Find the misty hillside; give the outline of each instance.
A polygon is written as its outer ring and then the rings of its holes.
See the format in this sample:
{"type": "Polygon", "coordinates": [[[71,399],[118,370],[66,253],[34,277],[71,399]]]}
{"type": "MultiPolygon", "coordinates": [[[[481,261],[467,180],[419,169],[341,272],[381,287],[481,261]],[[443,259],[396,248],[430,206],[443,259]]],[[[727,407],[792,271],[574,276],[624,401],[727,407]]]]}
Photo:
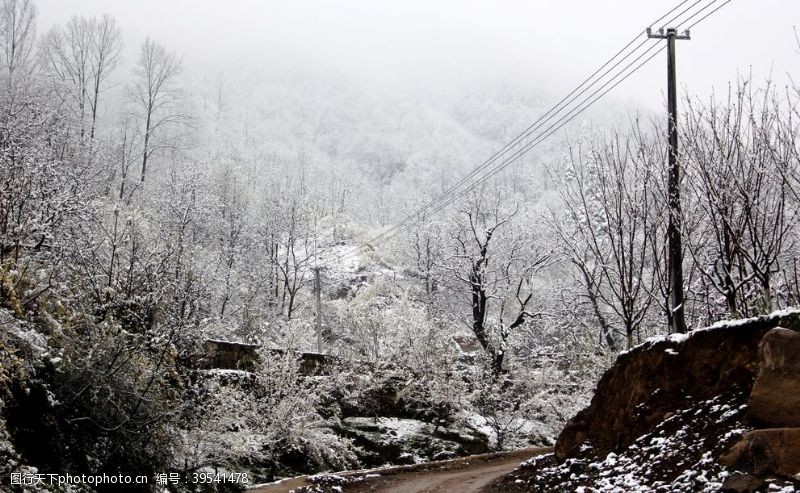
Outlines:
{"type": "Polygon", "coordinates": [[[800,303],[800,133],[796,73],[800,40],[787,21],[797,8],[726,7],[731,1],[703,0],[667,6],[630,2],[614,16],[595,3],[532,5],[376,4],[354,0],[314,5],[309,14],[293,4],[165,2],[153,16],[124,2],[0,0],[0,491],[101,492],[134,491],[172,492],[382,489],[477,491],[581,489],[675,491],[702,483],[705,492],[720,490],[735,471],[757,488],[794,487],[792,399],[753,415],[747,396],[792,394],[795,309],[800,303]],[[775,80],[762,78],[763,59],[751,55],[752,72],[739,76],[727,50],[707,51],[740,19],[768,16],[776,23],[753,44],[775,55],[775,80]],[[583,29],[572,29],[569,44],[558,26],[590,21],[609,25],[609,36],[589,40],[583,29]],[[673,445],[650,458],[637,456],[645,436],[673,445]],[[620,50],[615,28],[648,25],[620,50]],[[687,54],[677,79],[672,60],[690,43],[706,60],[687,54]],[[680,456],[683,450],[705,468],[702,482],[680,456]],[[715,445],[692,448],[679,437],[693,433],[715,445]],[[760,341],[785,337],[780,359],[760,341]],[[542,456],[515,469],[522,456],[542,456]]]}

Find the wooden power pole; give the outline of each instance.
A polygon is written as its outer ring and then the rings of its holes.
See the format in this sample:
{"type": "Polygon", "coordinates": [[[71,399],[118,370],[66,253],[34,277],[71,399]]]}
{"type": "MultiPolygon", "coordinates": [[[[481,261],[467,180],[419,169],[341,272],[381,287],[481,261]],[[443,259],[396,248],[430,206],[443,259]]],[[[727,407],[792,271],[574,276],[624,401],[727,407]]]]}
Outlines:
{"type": "Polygon", "coordinates": [[[656,34],[648,27],[647,32],[648,38],[667,39],[667,65],[668,129],[668,204],[669,208],[668,229],[668,267],[670,286],[670,300],[671,324],[673,332],[683,333],[687,331],[684,313],[685,302],[683,284],[683,257],[681,232],[680,165],[678,160],[677,97],[675,57],[675,40],[690,40],[690,34],[688,30],[679,35],[676,28],[660,29],[656,34]]]}
{"type": "Polygon", "coordinates": [[[321,291],[321,284],[320,267],[314,267],[315,281],[315,285],[314,289],[316,301],[316,320],[315,324],[316,328],[317,348],[317,352],[321,354],[322,352],[322,314],[321,291]]]}

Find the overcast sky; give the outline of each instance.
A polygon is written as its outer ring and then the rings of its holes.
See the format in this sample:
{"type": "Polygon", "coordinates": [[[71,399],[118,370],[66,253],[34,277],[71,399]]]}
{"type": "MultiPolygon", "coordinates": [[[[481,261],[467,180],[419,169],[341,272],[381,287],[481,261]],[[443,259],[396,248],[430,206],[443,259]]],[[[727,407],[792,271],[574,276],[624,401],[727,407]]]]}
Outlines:
{"type": "MultiPolygon", "coordinates": [[[[405,0],[401,1],[351,0],[223,0],[38,0],[41,31],[76,14],[93,15],[107,12],[115,16],[125,35],[127,60],[135,59],[135,48],[148,35],[183,55],[188,66],[233,72],[243,66],[301,68],[306,71],[343,73],[357,82],[396,88],[432,87],[441,89],[456,85],[469,89],[487,83],[512,80],[518,84],[549,88],[563,94],[631,39],[640,30],[677,4],[678,0],[583,0],[533,1],[405,0]]],[[[792,27],[800,24],[800,0],[734,0],[692,30],[692,40],[678,42],[678,74],[681,86],[692,94],[707,95],[711,86],[726,87],[726,82],[751,71],[756,79],[765,79],[770,73],[781,84],[791,72],[800,81],[800,58],[792,27]]],[[[630,97],[653,109],[663,104],[666,55],[662,55],[618,89],[617,97],[630,97]]]]}

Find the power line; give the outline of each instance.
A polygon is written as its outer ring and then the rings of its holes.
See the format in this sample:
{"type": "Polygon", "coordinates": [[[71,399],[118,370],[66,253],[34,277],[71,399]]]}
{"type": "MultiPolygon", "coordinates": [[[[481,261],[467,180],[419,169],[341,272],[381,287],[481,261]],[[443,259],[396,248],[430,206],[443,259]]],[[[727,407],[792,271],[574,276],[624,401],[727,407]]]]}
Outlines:
{"type": "MultiPolygon", "coordinates": [[[[672,23],[693,8],[703,0],[701,0],[694,3],[672,18],[664,23],[663,25],[668,25],[672,23]]],[[[701,8],[699,12],[701,12],[707,8],[711,4],[715,3],[718,0],[711,0],[711,3],[705,7],[701,8]]],[[[655,22],[650,24],[649,27],[651,27],[661,21],[665,15],[662,18],[655,22]]],[[[681,24],[686,22],[684,20],[681,24]]]]}
{"type": "MultiPolygon", "coordinates": [[[[514,162],[548,137],[562,128],[630,76],[664,49],[663,46],[625,75],[621,79],[614,81],[659,45],[654,42],[648,49],[627,65],[616,75],[593,92],[577,106],[558,119],[521,148],[482,175],[473,183],[466,188],[447,198],[444,201],[428,212],[433,215],[439,212],[514,162]]],[[[355,252],[343,253],[325,264],[338,262],[349,256],[358,254],[360,250],[364,250],[397,237],[411,226],[397,227],[387,235],[385,234],[368,242],[366,246],[359,247],[355,252]]]]}
{"type": "MultiPolygon", "coordinates": [[[[611,86],[604,90],[605,85],[589,96],[589,100],[594,97],[590,102],[586,103],[587,100],[536,137],[528,144],[485,174],[479,179],[462,192],[452,198],[431,213],[439,212],[475,188],[501,171],[521,157],[544,140],[562,128],[575,118],[581,114],[600,99],[632,75],[666,48],[663,46],[653,53],[640,63],[632,70],[620,79],[615,82],[611,86]]],[[[634,61],[633,64],[647,55],[648,51],[643,54],[634,61]]],[[[393,238],[403,232],[398,231],[386,240],[393,238]]],[[[653,47],[658,46],[656,43],[653,47]]]]}
{"type": "MultiPolygon", "coordinates": [[[[529,137],[533,132],[553,118],[603,79],[607,75],[642,47],[647,42],[647,38],[639,43],[634,49],[611,66],[596,80],[589,85],[585,85],[635,42],[639,35],[637,36],[575,89],[507,145],[441,195],[387,230],[372,238],[368,243],[373,244],[382,241],[384,237],[393,237],[394,230],[403,230],[409,222],[413,224],[416,218],[425,215],[427,209],[434,207],[436,203],[446,199],[449,194],[457,193],[457,189],[471,178],[485,169],[525,138],[529,137]]],[[[667,22],[672,22],[702,2],[704,0],[698,0],[667,22]]],[[[689,1],[685,0],[655,21],[654,23],[659,22],[689,1]]]]}
{"type": "MultiPolygon", "coordinates": [[[[594,103],[617,86],[654,57],[665,49],[664,45],[656,52],[651,55],[633,70],[615,83],[601,94],[582,108],[580,106],[597,94],[617,77],[646,55],[655,45],[649,48],[632,62],[624,68],[610,80],[609,80],[571,111],[557,122],[549,127],[532,141],[498,166],[492,171],[484,175],[479,181],[484,181],[493,176],[512,162],[524,154],[561,128],[572,119],[577,116],[594,103]],[[562,121],[565,121],[560,125],[557,124],[562,121]]],[[[691,16],[680,23],[679,26],[691,20],[716,2],[718,0],[712,0],[712,2],[695,13],[691,16]]],[[[699,24],[703,20],[721,8],[732,0],[727,0],[726,2],[693,24],[692,26],[699,24]]],[[[480,183],[476,183],[458,195],[462,195],[475,188],[480,183]]],[[[677,16],[678,17],[689,10],[687,9],[677,16]]],[[[690,8],[695,5],[700,2],[695,2],[690,8]]],[[[452,200],[443,206],[451,204],[452,200]]],[[[673,22],[675,18],[667,22],[673,22]]],[[[437,211],[441,209],[445,207],[439,207],[437,211]]]]}
{"type": "MultiPolygon", "coordinates": [[[[411,215],[404,221],[372,239],[364,246],[357,248],[355,252],[343,253],[328,262],[338,262],[349,256],[358,254],[363,250],[396,237],[415,223],[408,220],[421,215],[429,208],[434,207],[428,214],[435,214],[450,205],[456,200],[496,174],[575,118],[611,90],[637,70],[659,52],[655,53],[620,80],[613,82],[634,64],[648,54],[655,45],[651,45],[647,50],[622,69],[569,112],[551,125],[531,141],[502,162],[486,173],[465,189],[458,192],[448,199],[447,193],[443,195],[445,201],[438,205],[433,201],[411,215]],[[592,98],[612,83],[613,85],[593,100],[587,103],[592,98]]],[[[566,105],[567,106],[599,82],[616,67],[638,50],[644,43],[640,43],[637,47],[603,74],[599,79],[585,88],[566,105]]],[[[522,135],[526,137],[551,120],[564,108],[560,108],[548,119],[541,118],[537,121],[545,120],[539,125],[531,125],[522,135]]],[[[668,23],[680,17],[703,0],[698,0],[689,7],[671,19],[668,23]]],[[[491,159],[475,170],[470,175],[474,175],[481,172],[486,166],[491,164],[497,159],[491,159]]],[[[505,146],[503,150],[494,155],[500,157],[521,139],[517,138],[511,145],[505,146]]],[[[599,71],[626,49],[623,49],[595,73],[599,71]]],[[[683,2],[669,12],[673,12],[687,2],[683,2]]],[[[692,15],[688,20],[696,16],[704,8],[692,15]]],[[[655,22],[661,21],[668,13],[655,22]]],[[[552,108],[548,113],[554,113],[552,108]]],[[[467,180],[461,180],[461,184],[467,180]]],[[[448,192],[455,190],[451,188],[448,192]]]]}
{"type": "MultiPolygon", "coordinates": [[[[687,29],[691,29],[692,28],[703,21],[711,15],[712,15],[728,4],[732,0],[726,0],[726,1],[710,12],[694,23],[690,25],[687,29]]],[[[713,4],[717,0],[714,0],[713,4]]]]}
{"type": "MultiPolygon", "coordinates": [[[[535,131],[537,126],[556,114],[572,103],[589,89],[591,85],[599,81],[645,44],[647,40],[641,42],[628,54],[603,73],[598,80],[586,86],[593,79],[638,40],[642,32],[638,32],[627,44],[583,81],[574,89],[523,131],[489,158],[458,181],[447,190],[420,209],[409,215],[399,223],[394,225],[389,231],[396,228],[400,228],[408,222],[421,215],[425,209],[442,200],[477,174],[484,168],[491,164],[535,131]]],[[[651,25],[659,22],[690,1],[684,0],[669,11],[654,21],[651,25]]],[[[691,5],[672,19],[677,18],[704,0],[697,0],[691,5]]],[[[388,234],[388,230],[372,240],[372,242],[377,241],[382,236],[388,234]]]]}
{"type": "MultiPolygon", "coordinates": [[[[518,150],[478,178],[464,190],[455,191],[465,183],[491,165],[526,138],[548,123],[567,107],[601,81],[607,75],[641,48],[647,41],[640,43],[629,53],[615,63],[596,80],[587,86],[585,85],[635,43],[640,33],[631,41],[558,103],[524,131],[500,150],[445,192],[388,230],[378,235],[354,252],[341,254],[325,263],[338,262],[351,255],[357,255],[360,251],[396,237],[415,223],[415,218],[427,213],[434,215],[451,204],[456,200],[507,167],[551,135],[562,128],[637,71],[663,50],[664,45],[625,75],[625,71],[647,55],[657,44],[647,49],[566,114],[518,150]]],[[[712,0],[711,2],[678,24],[680,26],[690,21],[719,0],[712,0]]],[[[689,2],[685,0],[655,21],[651,25],[656,24],[689,2]]],[[[667,22],[672,23],[704,0],[698,0],[667,22]]],[[[692,24],[690,28],[698,24],[731,1],[727,1],[692,24]]]]}

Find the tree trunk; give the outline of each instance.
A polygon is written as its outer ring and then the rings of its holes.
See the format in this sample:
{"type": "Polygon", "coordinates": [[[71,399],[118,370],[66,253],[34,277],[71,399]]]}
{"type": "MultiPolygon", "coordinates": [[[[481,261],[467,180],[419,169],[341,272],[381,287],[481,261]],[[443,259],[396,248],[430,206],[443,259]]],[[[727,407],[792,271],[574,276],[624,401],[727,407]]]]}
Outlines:
{"type": "Polygon", "coordinates": [[[587,295],[591,303],[593,312],[597,320],[601,330],[601,333],[611,351],[617,351],[617,346],[615,341],[614,341],[611,328],[601,310],[595,289],[595,284],[587,270],[585,265],[577,264],[584,277],[585,284],[587,289],[587,295]]]}
{"type": "Polygon", "coordinates": [[[151,124],[152,108],[148,108],[145,131],[144,140],[144,145],[142,161],[141,178],[140,182],[143,183],[145,180],[147,164],[149,153],[149,141],[151,129],[150,128],[151,124]]]}

